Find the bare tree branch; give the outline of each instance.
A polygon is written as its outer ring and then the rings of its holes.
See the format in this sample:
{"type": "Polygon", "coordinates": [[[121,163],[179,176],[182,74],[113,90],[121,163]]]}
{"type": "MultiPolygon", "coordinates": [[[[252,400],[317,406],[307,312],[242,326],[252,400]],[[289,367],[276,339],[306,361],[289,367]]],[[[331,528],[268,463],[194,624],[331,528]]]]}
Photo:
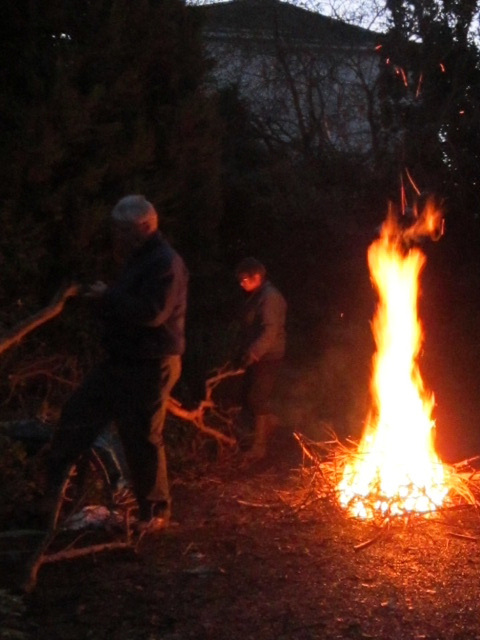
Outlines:
{"type": "Polygon", "coordinates": [[[205,415],[210,411],[214,413],[218,418],[228,426],[231,426],[232,419],[229,414],[221,414],[217,409],[216,404],[212,397],[213,392],[220,383],[227,378],[243,374],[244,369],[230,369],[228,364],[221,368],[212,376],[206,380],[205,389],[205,397],[198,405],[195,409],[189,410],[184,408],[179,401],[172,397],[170,397],[167,407],[168,411],[173,415],[193,424],[201,431],[206,434],[215,438],[219,441],[230,446],[236,446],[236,439],[225,434],[209,426],[205,422],[205,415]]]}
{"type": "Polygon", "coordinates": [[[0,337],[0,354],[19,342],[28,334],[40,326],[58,315],[62,312],[68,298],[78,296],[81,288],[78,284],[73,284],[68,285],[57,292],[49,305],[28,318],[22,321],[10,329],[7,333],[0,337]]]}

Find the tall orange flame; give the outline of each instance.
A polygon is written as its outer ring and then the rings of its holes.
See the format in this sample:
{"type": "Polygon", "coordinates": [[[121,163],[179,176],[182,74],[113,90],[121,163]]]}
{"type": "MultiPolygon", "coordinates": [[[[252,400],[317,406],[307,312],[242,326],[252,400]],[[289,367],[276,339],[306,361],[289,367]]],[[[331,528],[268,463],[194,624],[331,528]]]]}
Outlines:
{"type": "Polygon", "coordinates": [[[372,325],[376,346],[371,384],[372,409],[357,451],[347,463],[341,480],[337,488],[340,504],[357,517],[369,518],[376,514],[393,515],[432,511],[443,503],[448,493],[447,471],[435,452],[433,442],[434,421],[431,416],[434,404],[433,395],[425,390],[417,361],[423,337],[417,310],[419,290],[419,277],[425,264],[425,255],[417,248],[408,247],[408,243],[422,235],[429,235],[437,240],[443,231],[441,213],[430,201],[422,213],[408,229],[401,229],[391,210],[378,238],[368,249],[368,261],[371,277],[379,297],[377,309],[372,325]]]}

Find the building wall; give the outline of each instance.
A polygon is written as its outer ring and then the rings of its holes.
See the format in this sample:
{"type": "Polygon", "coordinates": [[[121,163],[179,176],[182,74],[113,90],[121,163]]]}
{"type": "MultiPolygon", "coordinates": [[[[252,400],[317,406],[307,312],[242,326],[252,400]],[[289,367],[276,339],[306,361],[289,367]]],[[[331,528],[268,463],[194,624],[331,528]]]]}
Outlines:
{"type": "MultiPolygon", "coordinates": [[[[303,39],[301,31],[286,33],[280,30],[276,21],[276,28],[256,30],[245,20],[236,28],[235,22],[227,27],[208,21],[203,32],[208,54],[216,62],[209,81],[218,88],[236,84],[243,98],[248,101],[259,126],[270,138],[270,142],[286,143],[310,151],[322,145],[332,145],[335,149],[354,154],[369,154],[373,144],[370,116],[375,106],[375,86],[378,75],[378,57],[375,51],[376,34],[362,33],[364,42],[357,42],[358,29],[351,33],[346,29],[330,43],[324,32],[318,29],[318,40],[311,31],[303,39]]],[[[249,3],[244,1],[245,9],[249,3]]],[[[296,8],[289,6],[289,11],[296,8]]]]}

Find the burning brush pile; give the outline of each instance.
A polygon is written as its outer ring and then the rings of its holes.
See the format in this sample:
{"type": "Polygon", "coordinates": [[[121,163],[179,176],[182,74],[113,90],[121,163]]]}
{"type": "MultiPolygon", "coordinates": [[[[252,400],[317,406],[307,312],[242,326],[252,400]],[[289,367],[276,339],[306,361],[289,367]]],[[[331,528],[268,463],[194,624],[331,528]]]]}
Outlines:
{"type": "Polygon", "coordinates": [[[356,518],[384,523],[397,518],[405,519],[417,515],[426,517],[449,508],[463,506],[480,506],[480,473],[473,468],[475,458],[453,465],[443,463],[434,449],[435,422],[432,416],[435,398],[424,386],[418,364],[423,334],[417,311],[420,275],[426,260],[424,253],[415,245],[415,241],[426,236],[436,240],[443,234],[443,217],[433,202],[429,202],[421,212],[417,212],[410,226],[402,225],[391,209],[378,238],[368,248],[368,261],[371,279],[378,296],[378,304],[372,326],[376,346],[370,387],[371,407],[360,442],[341,444],[333,433],[328,442],[313,443],[297,435],[305,456],[313,464],[318,493],[331,497],[347,514],[356,518]]]}

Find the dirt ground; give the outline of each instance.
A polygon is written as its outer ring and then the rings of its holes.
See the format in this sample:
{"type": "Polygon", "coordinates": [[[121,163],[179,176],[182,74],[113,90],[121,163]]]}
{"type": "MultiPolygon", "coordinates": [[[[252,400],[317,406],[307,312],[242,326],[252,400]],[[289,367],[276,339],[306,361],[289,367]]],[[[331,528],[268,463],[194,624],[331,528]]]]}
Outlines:
{"type": "Polygon", "coordinates": [[[300,448],[289,434],[279,439],[275,449],[262,465],[243,471],[234,462],[217,464],[195,480],[178,478],[173,485],[173,523],[168,529],[143,539],[137,551],[121,550],[45,565],[40,570],[36,589],[30,595],[17,595],[11,588],[12,568],[1,567],[0,614],[3,618],[0,639],[81,640],[309,640],[313,639],[452,640],[480,640],[480,520],[472,508],[454,510],[434,519],[405,523],[380,531],[372,525],[349,519],[327,499],[306,500],[309,474],[302,465],[300,448]]]}

